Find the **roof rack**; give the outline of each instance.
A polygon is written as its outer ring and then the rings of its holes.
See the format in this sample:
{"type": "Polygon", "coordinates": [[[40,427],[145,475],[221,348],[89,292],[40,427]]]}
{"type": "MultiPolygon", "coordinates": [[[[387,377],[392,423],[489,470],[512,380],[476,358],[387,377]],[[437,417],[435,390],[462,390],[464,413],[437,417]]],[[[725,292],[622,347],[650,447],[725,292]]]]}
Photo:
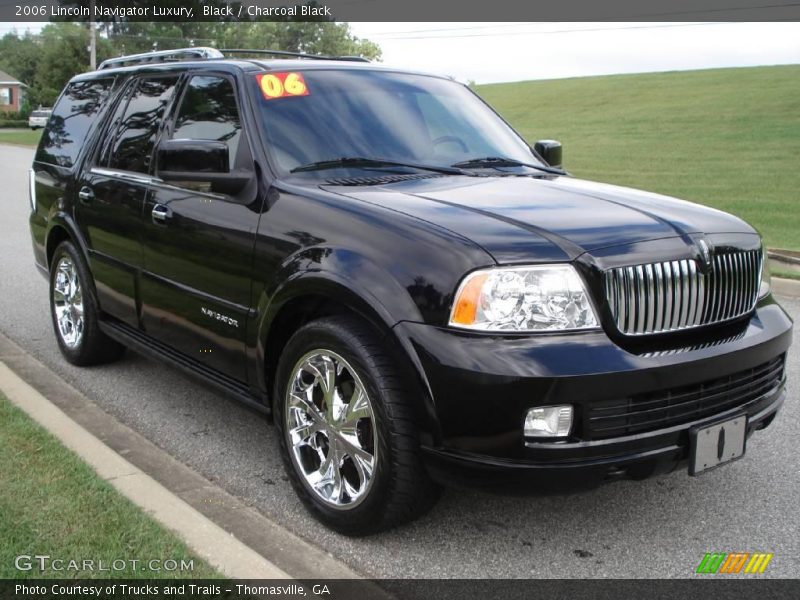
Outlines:
{"type": "Polygon", "coordinates": [[[143,53],[123,56],[106,60],[99,65],[98,70],[127,66],[152,63],[174,62],[182,60],[204,60],[225,58],[224,56],[218,49],[207,47],[191,47],[187,48],[158,51],[154,51],[143,53]]]}
{"type": "Polygon", "coordinates": [[[262,49],[223,49],[219,51],[225,54],[256,54],[274,56],[282,56],[307,59],[320,60],[331,60],[361,62],[370,62],[369,59],[358,56],[334,56],[310,54],[306,53],[280,50],[262,49]]]}
{"type": "Polygon", "coordinates": [[[105,60],[99,65],[98,70],[102,70],[111,68],[153,63],[177,62],[183,60],[208,60],[225,58],[225,54],[251,54],[319,60],[333,60],[363,62],[370,62],[367,58],[356,56],[327,56],[280,50],[262,49],[228,49],[220,50],[209,47],[192,47],[186,48],[147,52],[143,53],[123,56],[105,60]]]}

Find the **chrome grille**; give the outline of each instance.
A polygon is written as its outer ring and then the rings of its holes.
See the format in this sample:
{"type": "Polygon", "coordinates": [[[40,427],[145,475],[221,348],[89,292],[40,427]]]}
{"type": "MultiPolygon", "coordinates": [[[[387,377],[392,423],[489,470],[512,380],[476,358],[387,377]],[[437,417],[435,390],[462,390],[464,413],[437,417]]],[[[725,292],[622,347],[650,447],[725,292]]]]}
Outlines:
{"type": "Polygon", "coordinates": [[[722,322],[745,315],[753,309],[757,300],[760,282],[762,256],[760,250],[721,253],[713,256],[707,272],[700,271],[694,258],[615,268],[606,271],[604,279],[607,302],[619,331],[627,335],[642,335],[682,330],[722,322]]]}

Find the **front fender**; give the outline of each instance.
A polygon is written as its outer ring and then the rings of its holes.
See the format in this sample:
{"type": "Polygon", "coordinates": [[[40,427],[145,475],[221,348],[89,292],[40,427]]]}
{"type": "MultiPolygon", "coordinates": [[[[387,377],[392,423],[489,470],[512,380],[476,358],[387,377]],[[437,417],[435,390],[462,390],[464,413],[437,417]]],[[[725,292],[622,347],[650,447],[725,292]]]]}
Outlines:
{"type": "Polygon", "coordinates": [[[423,321],[422,316],[408,289],[390,271],[352,250],[314,247],[305,249],[287,260],[257,298],[257,320],[254,335],[256,342],[256,377],[258,388],[268,392],[269,384],[264,367],[268,358],[267,354],[268,342],[283,309],[293,302],[312,296],[328,298],[347,307],[375,325],[383,332],[393,349],[400,349],[407,360],[408,375],[416,379],[422,392],[416,399],[416,411],[421,432],[426,441],[437,435],[438,430],[429,387],[421,365],[408,340],[394,335],[393,326],[402,321],[423,321]]]}
{"type": "Polygon", "coordinates": [[[389,328],[402,320],[422,321],[419,309],[406,288],[392,273],[361,254],[348,249],[314,247],[304,249],[286,260],[265,287],[257,304],[259,314],[264,315],[261,333],[268,331],[270,321],[287,302],[298,296],[331,292],[337,300],[364,304],[389,328]]]}

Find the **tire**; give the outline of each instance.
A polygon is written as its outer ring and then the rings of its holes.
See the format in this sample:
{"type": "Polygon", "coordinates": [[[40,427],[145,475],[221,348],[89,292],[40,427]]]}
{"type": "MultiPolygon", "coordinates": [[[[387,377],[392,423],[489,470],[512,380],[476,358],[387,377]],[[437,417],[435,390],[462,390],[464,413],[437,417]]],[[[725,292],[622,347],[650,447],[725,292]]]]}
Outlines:
{"type": "Polygon", "coordinates": [[[68,362],[78,366],[86,366],[112,362],[124,355],[125,347],[107,336],[99,329],[98,305],[94,295],[93,280],[82,255],[70,241],[64,241],[56,248],[51,261],[49,281],[51,316],[59,349],[68,362]]]}
{"type": "Polygon", "coordinates": [[[361,320],[348,316],[334,316],[307,323],[295,333],[284,348],[276,370],[274,397],[275,418],[285,469],[296,492],[311,514],[334,531],[351,536],[368,535],[413,520],[431,508],[439,498],[440,490],[428,477],[422,463],[418,432],[412,416],[409,390],[397,373],[392,359],[373,330],[361,320]],[[336,372],[334,389],[339,392],[330,412],[326,397],[323,373],[332,366],[336,372]],[[320,477],[329,456],[333,465],[339,464],[339,484],[337,488],[335,469],[327,471],[332,477],[320,477]],[[327,428],[304,438],[307,431],[317,429],[327,413],[327,428]],[[372,456],[372,473],[368,475],[370,452],[372,456]],[[339,419],[329,417],[332,413],[339,414],[339,419]]]}

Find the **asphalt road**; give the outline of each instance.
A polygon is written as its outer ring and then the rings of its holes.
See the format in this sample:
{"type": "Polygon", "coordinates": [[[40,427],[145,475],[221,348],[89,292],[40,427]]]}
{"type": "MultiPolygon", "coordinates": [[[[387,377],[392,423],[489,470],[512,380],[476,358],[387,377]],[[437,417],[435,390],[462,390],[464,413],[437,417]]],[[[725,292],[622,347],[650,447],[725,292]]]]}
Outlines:
{"type": "MultiPolygon", "coordinates": [[[[789,359],[789,398],[774,425],[749,440],[745,459],[695,479],[681,472],[641,482],[617,482],[581,495],[538,497],[510,497],[471,491],[448,490],[434,510],[416,523],[367,539],[348,539],[324,529],[305,513],[282,472],[274,429],[254,413],[200,386],[171,369],[131,353],[118,364],[88,369],[72,368],[60,356],[50,327],[46,280],[34,269],[28,227],[27,172],[33,151],[0,144],[0,330],[113,415],[178,458],[289,529],[315,543],[367,576],[407,578],[471,577],[691,577],[705,551],[761,551],[774,553],[767,576],[796,577],[800,571],[800,493],[800,410],[797,399],[800,382],[800,352],[795,348],[789,359]]],[[[800,301],[782,298],[783,304],[796,320],[800,317],[800,301]]]]}

